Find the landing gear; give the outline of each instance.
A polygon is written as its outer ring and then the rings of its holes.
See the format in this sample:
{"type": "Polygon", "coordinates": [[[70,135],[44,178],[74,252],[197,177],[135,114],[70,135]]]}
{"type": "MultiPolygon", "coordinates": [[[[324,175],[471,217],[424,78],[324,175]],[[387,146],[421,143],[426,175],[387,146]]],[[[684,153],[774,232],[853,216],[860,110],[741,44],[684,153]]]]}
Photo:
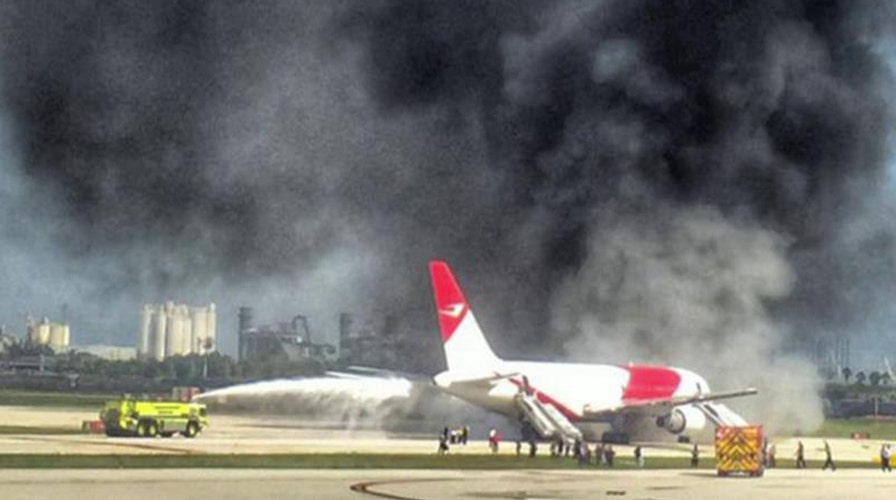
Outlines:
{"type": "Polygon", "coordinates": [[[617,444],[626,445],[630,443],[630,438],[628,434],[624,432],[610,431],[602,433],[601,440],[603,443],[612,444],[617,444]]]}

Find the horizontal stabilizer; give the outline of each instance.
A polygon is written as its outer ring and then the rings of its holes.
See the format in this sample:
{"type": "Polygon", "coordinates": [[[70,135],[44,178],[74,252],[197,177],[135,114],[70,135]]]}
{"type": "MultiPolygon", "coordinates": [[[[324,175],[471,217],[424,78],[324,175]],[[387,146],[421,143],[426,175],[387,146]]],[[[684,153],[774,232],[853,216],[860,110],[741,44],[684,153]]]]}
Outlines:
{"type": "Polygon", "coordinates": [[[518,376],[517,372],[503,374],[495,372],[487,374],[457,373],[447,371],[436,375],[433,379],[437,386],[442,387],[465,385],[487,386],[492,385],[503,380],[518,376]]]}

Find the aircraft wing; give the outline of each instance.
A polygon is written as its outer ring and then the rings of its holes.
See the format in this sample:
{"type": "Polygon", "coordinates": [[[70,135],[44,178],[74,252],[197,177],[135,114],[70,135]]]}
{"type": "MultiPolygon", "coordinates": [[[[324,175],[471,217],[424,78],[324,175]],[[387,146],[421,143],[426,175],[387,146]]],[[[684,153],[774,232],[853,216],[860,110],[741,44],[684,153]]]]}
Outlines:
{"type": "Polygon", "coordinates": [[[645,412],[663,414],[671,407],[682,405],[708,402],[757,394],[758,390],[754,388],[747,388],[741,390],[669,397],[665,398],[644,399],[624,401],[621,405],[615,407],[591,410],[586,404],[583,413],[584,420],[606,417],[613,414],[645,412]]]}

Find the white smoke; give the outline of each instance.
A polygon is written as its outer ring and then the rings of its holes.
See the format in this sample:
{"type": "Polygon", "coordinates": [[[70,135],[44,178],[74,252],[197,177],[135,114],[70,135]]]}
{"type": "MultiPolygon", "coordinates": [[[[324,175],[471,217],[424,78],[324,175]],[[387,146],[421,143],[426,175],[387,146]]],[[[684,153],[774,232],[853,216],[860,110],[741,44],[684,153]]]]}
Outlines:
{"type": "Polygon", "coordinates": [[[574,360],[672,364],[693,369],[707,377],[717,391],[757,386],[761,394],[748,402],[736,402],[731,405],[743,410],[749,420],[766,424],[770,431],[813,430],[822,420],[822,407],[818,392],[820,382],[813,367],[804,361],[779,355],[785,332],[768,315],[767,302],[787,296],[794,284],[794,274],[786,260],[787,243],[780,235],[744,221],[733,223],[711,208],[665,209],[646,214],[597,219],[600,237],[590,240],[588,257],[578,273],[561,287],[554,300],[553,326],[566,337],[566,349],[574,360]]]}

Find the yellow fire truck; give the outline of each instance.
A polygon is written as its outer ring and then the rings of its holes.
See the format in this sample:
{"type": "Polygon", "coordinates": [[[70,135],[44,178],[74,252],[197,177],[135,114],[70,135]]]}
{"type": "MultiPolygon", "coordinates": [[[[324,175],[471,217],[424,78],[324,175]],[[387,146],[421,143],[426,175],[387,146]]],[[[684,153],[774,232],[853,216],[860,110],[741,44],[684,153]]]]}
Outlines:
{"type": "Polygon", "coordinates": [[[205,404],[168,401],[147,401],[132,399],[124,399],[107,402],[100,413],[100,419],[105,427],[106,436],[123,436],[154,437],[160,435],[164,437],[170,437],[177,433],[189,438],[194,437],[208,425],[207,409],[205,404]]]}
{"type": "Polygon", "coordinates": [[[762,426],[746,426],[742,427],[726,426],[721,426],[716,429],[715,438],[715,443],[717,463],[717,472],[719,476],[739,475],[762,476],[764,471],[762,456],[763,436],[762,426]]]}

